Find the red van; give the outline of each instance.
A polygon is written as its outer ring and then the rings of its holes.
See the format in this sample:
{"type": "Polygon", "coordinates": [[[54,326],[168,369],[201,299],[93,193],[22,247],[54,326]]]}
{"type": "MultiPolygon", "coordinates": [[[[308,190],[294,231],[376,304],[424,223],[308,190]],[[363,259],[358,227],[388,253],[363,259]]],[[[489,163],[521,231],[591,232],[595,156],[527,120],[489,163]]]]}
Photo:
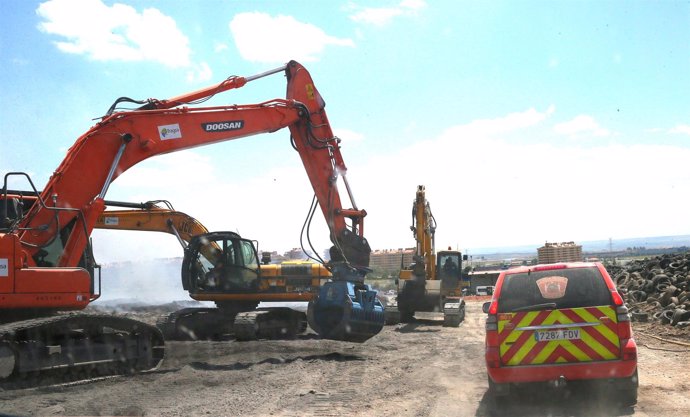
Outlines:
{"type": "Polygon", "coordinates": [[[597,380],[608,383],[615,391],[620,402],[630,406],[637,401],[638,378],[637,365],[637,347],[633,337],[629,313],[609,274],[601,263],[574,262],[520,267],[503,271],[499,274],[492,300],[482,306],[487,315],[486,323],[485,356],[490,392],[495,395],[507,394],[512,384],[532,382],[551,382],[558,386],[574,380],[597,380]]]}

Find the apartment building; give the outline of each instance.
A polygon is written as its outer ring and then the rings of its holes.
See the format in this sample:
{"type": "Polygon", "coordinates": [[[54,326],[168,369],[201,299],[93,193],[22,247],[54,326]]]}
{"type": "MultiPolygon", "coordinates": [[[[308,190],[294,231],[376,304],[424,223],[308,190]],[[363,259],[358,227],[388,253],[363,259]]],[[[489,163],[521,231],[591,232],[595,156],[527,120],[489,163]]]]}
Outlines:
{"type": "Polygon", "coordinates": [[[377,269],[383,271],[392,271],[401,269],[401,261],[403,266],[408,267],[413,261],[413,256],[415,252],[415,248],[375,250],[370,253],[370,268],[377,269]]]}
{"type": "Polygon", "coordinates": [[[577,262],[583,260],[582,249],[582,245],[577,245],[573,242],[568,242],[552,243],[546,242],[545,245],[537,249],[538,255],[538,264],[544,264],[562,262],[577,262]]]}

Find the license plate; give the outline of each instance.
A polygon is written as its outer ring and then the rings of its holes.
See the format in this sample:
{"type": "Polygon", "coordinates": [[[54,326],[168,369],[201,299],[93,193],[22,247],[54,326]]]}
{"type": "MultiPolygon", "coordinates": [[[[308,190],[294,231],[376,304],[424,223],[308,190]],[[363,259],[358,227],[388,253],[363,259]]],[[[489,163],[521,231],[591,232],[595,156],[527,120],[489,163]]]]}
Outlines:
{"type": "Polygon", "coordinates": [[[535,339],[537,342],[544,341],[567,340],[580,340],[580,329],[563,329],[560,330],[535,331],[534,334],[535,339]]]}

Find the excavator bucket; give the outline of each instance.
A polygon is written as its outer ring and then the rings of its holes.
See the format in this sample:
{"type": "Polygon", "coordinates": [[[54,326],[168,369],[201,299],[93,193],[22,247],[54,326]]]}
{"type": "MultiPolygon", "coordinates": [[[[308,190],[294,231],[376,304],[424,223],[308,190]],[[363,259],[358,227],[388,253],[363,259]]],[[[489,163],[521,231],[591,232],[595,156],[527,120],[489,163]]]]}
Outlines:
{"type": "Polygon", "coordinates": [[[377,296],[377,292],[368,285],[361,283],[346,281],[330,281],[322,286],[317,297],[309,303],[308,314],[308,323],[310,327],[325,339],[362,343],[379,333],[385,324],[384,308],[377,296]]]}

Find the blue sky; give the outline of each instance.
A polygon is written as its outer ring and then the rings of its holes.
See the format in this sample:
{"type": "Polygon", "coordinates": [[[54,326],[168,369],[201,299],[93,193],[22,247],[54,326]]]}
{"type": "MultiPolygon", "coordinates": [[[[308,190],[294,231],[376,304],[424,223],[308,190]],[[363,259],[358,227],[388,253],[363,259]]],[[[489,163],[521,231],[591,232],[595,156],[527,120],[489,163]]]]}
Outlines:
{"type": "MultiPolygon", "coordinates": [[[[479,248],[561,241],[690,234],[686,213],[690,197],[690,6],[687,2],[539,1],[292,1],[5,1],[0,16],[0,138],[0,172],[27,171],[41,188],[73,142],[119,97],[165,99],[215,83],[231,75],[250,76],[295,59],[307,67],[325,100],[332,128],[343,141],[342,150],[357,205],[368,211],[364,232],[374,249],[409,247],[415,243],[409,230],[411,206],[417,184],[424,184],[438,225],[436,244],[474,251],[479,248]]],[[[290,146],[287,129],[272,133],[153,158],[127,171],[110,187],[107,199],[131,201],[165,199],[214,230],[232,230],[259,241],[262,249],[286,250],[299,245],[299,234],[313,194],[297,155],[290,146]]],[[[180,256],[179,248],[173,237],[94,231],[96,255],[103,262],[150,256],[180,256]]],[[[211,104],[247,104],[285,97],[285,79],[275,75],[214,98],[211,104]]],[[[323,219],[311,236],[321,250],[329,246],[323,219]]],[[[9,186],[26,189],[26,183],[16,181],[9,186]]]]}

